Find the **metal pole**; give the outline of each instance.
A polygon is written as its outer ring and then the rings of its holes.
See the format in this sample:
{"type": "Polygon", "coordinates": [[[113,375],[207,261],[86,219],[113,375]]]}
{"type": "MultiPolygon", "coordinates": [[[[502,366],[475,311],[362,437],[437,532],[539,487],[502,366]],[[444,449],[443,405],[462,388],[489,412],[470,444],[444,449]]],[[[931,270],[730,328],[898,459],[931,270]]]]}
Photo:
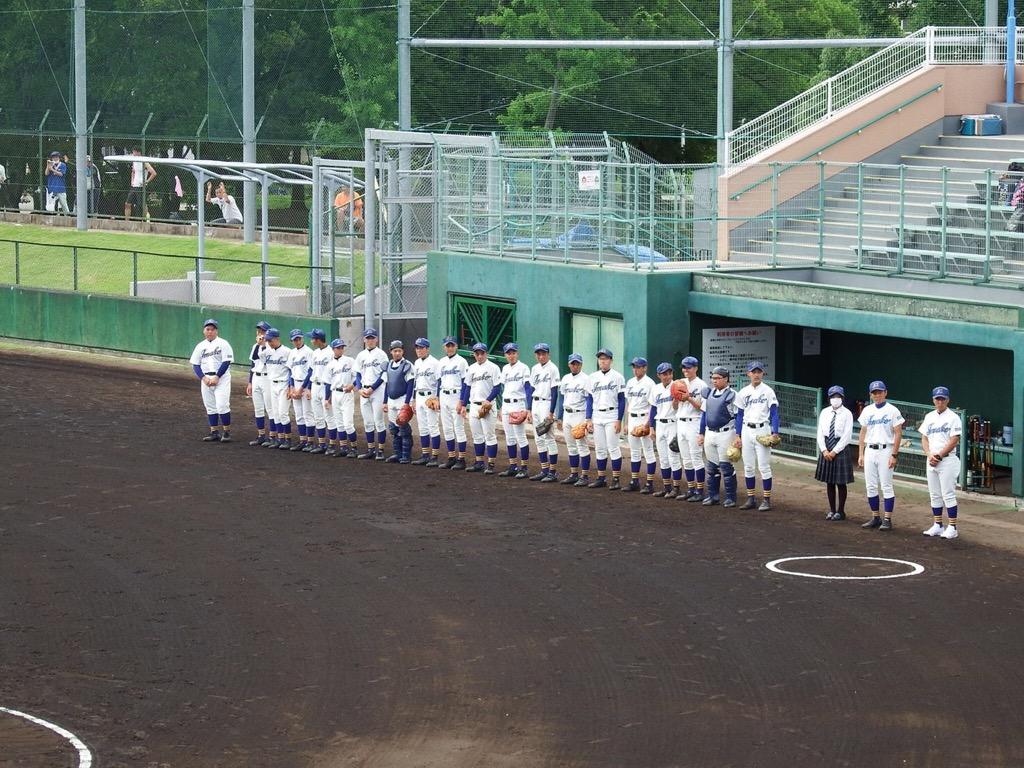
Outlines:
{"type": "Polygon", "coordinates": [[[943,167],[941,170],[941,195],[942,199],[941,222],[941,239],[940,258],[938,266],[940,279],[946,277],[948,239],[948,178],[949,168],[943,167]]]}
{"type": "MultiPolygon", "coordinates": [[[[242,0],[242,124],[243,162],[256,163],[254,88],[255,75],[254,68],[255,33],[254,28],[254,0],[242,0]]],[[[245,243],[253,243],[255,236],[255,190],[253,181],[243,182],[243,239],[245,243]]]]}
{"type": "Polygon", "coordinates": [[[87,135],[88,129],[87,125],[86,30],[85,0],[75,0],[74,7],[74,73],[75,79],[74,88],[76,148],[75,152],[76,178],[76,228],[80,231],[86,231],[88,227],[88,195],[86,187],[86,175],[87,135]]]}
{"type": "MultiPolygon", "coordinates": [[[[323,217],[322,170],[320,164],[320,158],[314,157],[312,161],[313,173],[310,231],[309,240],[311,248],[311,265],[318,284],[320,284],[318,268],[321,262],[323,217]]],[[[311,284],[311,309],[313,314],[320,314],[321,290],[314,291],[311,284]]],[[[333,198],[329,198],[330,204],[333,205],[333,198]]],[[[334,286],[332,282],[331,290],[333,295],[334,286]]]]}
{"type": "Polygon", "coordinates": [[[863,237],[864,215],[864,167],[863,163],[858,163],[857,198],[857,266],[860,270],[863,266],[864,250],[863,237]]]}
{"type": "Polygon", "coordinates": [[[998,27],[998,0],[985,0],[984,11],[984,26],[988,28],[998,27]]]}
{"type": "Polygon", "coordinates": [[[132,278],[132,283],[133,287],[132,296],[136,298],[138,297],[138,253],[133,251],[132,258],[133,267],[132,278]]]}
{"type": "Polygon", "coordinates": [[[261,260],[265,265],[269,260],[269,181],[267,175],[263,173],[261,185],[261,260]]]}
{"type": "Polygon", "coordinates": [[[365,176],[364,221],[364,317],[365,327],[373,327],[376,310],[375,303],[375,263],[377,216],[375,181],[376,176],[374,151],[374,141],[367,135],[364,140],[365,176]]]}
{"type": "Polygon", "coordinates": [[[43,142],[43,130],[50,113],[49,108],[44,114],[40,122],[37,130],[38,136],[38,172],[40,197],[39,202],[39,210],[45,210],[46,194],[46,189],[44,169],[44,160],[43,155],[44,151],[43,142]]]}
{"type": "Polygon", "coordinates": [[[818,256],[817,265],[822,267],[824,260],[824,236],[825,202],[826,195],[825,192],[825,161],[819,161],[819,190],[818,213],[818,256]]]}
{"type": "Polygon", "coordinates": [[[904,264],[905,232],[905,186],[906,178],[905,173],[906,169],[906,165],[899,165],[899,206],[898,219],[899,225],[898,250],[896,270],[898,274],[903,274],[904,264]]]}
{"type": "Polygon", "coordinates": [[[724,167],[729,165],[727,135],[732,127],[732,88],[733,66],[732,15],[732,0],[720,0],[719,5],[720,18],[718,48],[717,107],[717,127],[716,132],[717,162],[724,167]]]}
{"type": "Polygon", "coordinates": [[[1012,105],[1015,101],[1015,73],[1016,45],[1015,36],[1016,28],[1015,5],[1014,0],[1008,0],[1006,28],[1007,39],[1006,60],[1006,103],[1012,105]]]}
{"type": "Polygon", "coordinates": [[[398,0],[398,126],[399,130],[410,130],[412,126],[411,113],[411,52],[410,48],[411,32],[411,0],[398,0]]]}
{"type": "Polygon", "coordinates": [[[775,268],[778,264],[778,230],[779,226],[778,211],[778,163],[771,163],[772,176],[771,197],[772,221],[772,230],[771,253],[770,266],[775,268]]]}
{"type": "Polygon", "coordinates": [[[991,280],[991,248],[992,226],[992,177],[993,173],[992,169],[986,169],[985,226],[985,236],[983,276],[983,280],[987,282],[991,280]]]}
{"type": "MultiPolygon", "coordinates": [[[[198,189],[197,200],[197,235],[198,239],[197,248],[197,270],[202,268],[205,255],[205,191],[204,187],[205,179],[205,174],[201,169],[197,175],[197,185],[198,189]]],[[[198,272],[195,278],[198,285],[198,272]]]]}

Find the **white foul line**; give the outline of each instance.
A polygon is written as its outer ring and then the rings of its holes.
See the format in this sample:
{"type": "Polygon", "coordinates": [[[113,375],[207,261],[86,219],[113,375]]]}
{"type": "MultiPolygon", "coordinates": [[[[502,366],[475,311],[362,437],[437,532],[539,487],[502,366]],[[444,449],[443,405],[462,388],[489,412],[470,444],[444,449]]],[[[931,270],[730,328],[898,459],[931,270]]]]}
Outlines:
{"type": "Polygon", "coordinates": [[[869,580],[899,578],[923,573],[925,569],[922,565],[909,561],[878,557],[841,555],[831,555],[827,556],[811,556],[789,557],[774,560],[766,564],[766,568],[776,573],[831,580],[869,580]],[[908,566],[912,569],[908,572],[884,575],[866,576],[842,576],[818,574],[784,569],[778,566],[783,563],[804,560],[863,560],[885,562],[908,566]]]}
{"type": "Polygon", "coordinates": [[[92,754],[86,745],[75,735],[66,729],[42,719],[26,713],[0,706],[0,712],[19,717],[50,730],[64,738],[77,750],[79,758],[79,768],[91,768],[93,761],[92,754]]]}

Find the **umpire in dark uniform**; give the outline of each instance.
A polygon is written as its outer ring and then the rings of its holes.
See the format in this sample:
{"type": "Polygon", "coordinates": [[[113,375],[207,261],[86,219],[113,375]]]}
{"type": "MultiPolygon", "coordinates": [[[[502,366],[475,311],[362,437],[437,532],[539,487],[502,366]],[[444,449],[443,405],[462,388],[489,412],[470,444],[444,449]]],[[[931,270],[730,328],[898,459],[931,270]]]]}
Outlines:
{"type": "Polygon", "coordinates": [[[852,440],[853,415],[844,405],[845,390],[837,385],[828,388],[829,405],[823,409],[818,419],[817,438],[819,453],[815,475],[815,479],[826,484],[827,495],[830,510],[826,516],[826,520],[839,521],[846,519],[845,506],[847,496],[847,486],[853,482],[853,465],[847,450],[852,440]]]}

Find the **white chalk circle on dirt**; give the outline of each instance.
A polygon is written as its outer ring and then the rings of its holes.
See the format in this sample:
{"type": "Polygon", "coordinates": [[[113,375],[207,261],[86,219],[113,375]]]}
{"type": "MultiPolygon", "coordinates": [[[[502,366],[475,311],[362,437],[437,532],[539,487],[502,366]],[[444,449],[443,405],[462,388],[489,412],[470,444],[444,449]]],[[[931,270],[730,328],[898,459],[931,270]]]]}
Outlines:
{"type": "Polygon", "coordinates": [[[910,561],[889,558],[865,556],[839,555],[827,555],[825,556],[804,556],[780,558],[767,563],[765,567],[772,572],[787,575],[829,580],[867,580],[890,579],[918,575],[924,572],[924,566],[910,561]],[[785,564],[801,561],[818,561],[821,560],[871,561],[885,563],[890,563],[907,568],[897,573],[877,575],[832,575],[813,573],[781,567],[785,564]]]}

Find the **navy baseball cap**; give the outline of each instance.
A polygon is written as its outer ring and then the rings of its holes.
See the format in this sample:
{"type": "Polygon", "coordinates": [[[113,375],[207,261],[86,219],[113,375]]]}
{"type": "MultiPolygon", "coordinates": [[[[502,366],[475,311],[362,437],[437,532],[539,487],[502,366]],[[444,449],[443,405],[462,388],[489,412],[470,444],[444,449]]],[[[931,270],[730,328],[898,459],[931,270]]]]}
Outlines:
{"type": "Polygon", "coordinates": [[[608,359],[613,359],[613,354],[609,349],[605,348],[600,348],[596,354],[596,357],[604,356],[610,358],[608,359]]]}
{"type": "Polygon", "coordinates": [[[550,347],[548,343],[544,342],[540,342],[535,345],[533,349],[534,353],[542,352],[545,353],[550,353],[550,347]]]}
{"type": "Polygon", "coordinates": [[[471,348],[473,352],[482,352],[487,353],[488,349],[487,345],[481,342],[474,344],[471,348]]]}
{"type": "Polygon", "coordinates": [[[884,381],[878,380],[873,380],[869,385],[869,392],[880,391],[887,391],[887,387],[884,381]]]}
{"type": "Polygon", "coordinates": [[[431,344],[429,340],[425,338],[421,337],[415,340],[414,346],[424,348],[430,348],[431,344]]]}
{"type": "Polygon", "coordinates": [[[673,366],[668,362],[663,362],[658,364],[656,371],[658,374],[669,373],[673,371],[673,366]]]}
{"type": "Polygon", "coordinates": [[[510,342],[505,344],[502,349],[503,353],[518,352],[519,350],[518,344],[510,342]]]}
{"type": "Polygon", "coordinates": [[[338,348],[346,348],[346,343],[343,339],[335,338],[330,343],[331,348],[337,349],[338,348]]]}
{"type": "Polygon", "coordinates": [[[274,328],[270,328],[266,331],[265,338],[268,340],[276,338],[280,339],[280,333],[278,329],[274,328]]]}
{"type": "Polygon", "coordinates": [[[834,385],[828,389],[827,393],[829,397],[836,395],[845,396],[845,391],[843,387],[838,385],[834,385]]]}
{"type": "Polygon", "coordinates": [[[696,357],[692,356],[687,356],[682,359],[681,364],[682,368],[696,367],[699,365],[699,361],[696,357]]]}
{"type": "Polygon", "coordinates": [[[578,363],[583,364],[583,356],[577,353],[573,353],[568,356],[568,363],[578,363]]]}
{"type": "Polygon", "coordinates": [[[943,386],[936,386],[932,391],[932,398],[935,399],[941,398],[949,400],[950,394],[948,387],[943,386]]]}
{"type": "Polygon", "coordinates": [[[49,155],[49,157],[60,157],[61,153],[60,152],[55,150],[56,151],[52,151],[49,155]]]}
{"type": "Polygon", "coordinates": [[[765,367],[763,363],[755,360],[751,362],[747,365],[747,372],[751,372],[755,370],[759,370],[764,371],[765,367]]]}
{"type": "Polygon", "coordinates": [[[389,349],[393,350],[396,349],[404,349],[404,343],[400,340],[392,340],[389,345],[389,349]]]}
{"type": "Polygon", "coordinates": [[[645,358],[637,356],[633,358],[631,362],[631,367],[647,367],[648,362],[645,358]]]}
{"type": "Polygon", "coordinates": [[[313,339],[318,339],[326,342],[326,333],[323,329],[315,328],[310,331],[310,337],[313,339]]]}
{"type": "Polygon", "coordinates": [[[376,338],[379,336],[378,331],[374,328],[370,327],[365,329],[363,333],[363,338],[376,338]]]}
{"type": "Polygon", "coordinates": [[[211,326],[219,329],[219,324],[217,320],[210,318],[205,321],[203,325],[204,328],[211,326]]]}
{"type": "Polygon", "coordinates": [[[443,340],[443,345],[457,345],[457,339],[453,336],[446,336],[443,340]]]}
{"type": "Polygon", "coordinates": [[[712,375],[718,375],[729,379],[730,374],[727,368],[723,366],[717,366],[712,369],[712,375]]]}
{"type": "Polygon", "coordinates": [[[289,335],[290,339],[294,341],[294,340],[298,338],[302,338],[305,334],[299,329],[292,329],[289,335]]]}
{"type": "Polygon", "coordinates": [[[265,321],[261,321],[255,325],[256,328],[265,332],[270,330],[271,326],[265,321]]]}

